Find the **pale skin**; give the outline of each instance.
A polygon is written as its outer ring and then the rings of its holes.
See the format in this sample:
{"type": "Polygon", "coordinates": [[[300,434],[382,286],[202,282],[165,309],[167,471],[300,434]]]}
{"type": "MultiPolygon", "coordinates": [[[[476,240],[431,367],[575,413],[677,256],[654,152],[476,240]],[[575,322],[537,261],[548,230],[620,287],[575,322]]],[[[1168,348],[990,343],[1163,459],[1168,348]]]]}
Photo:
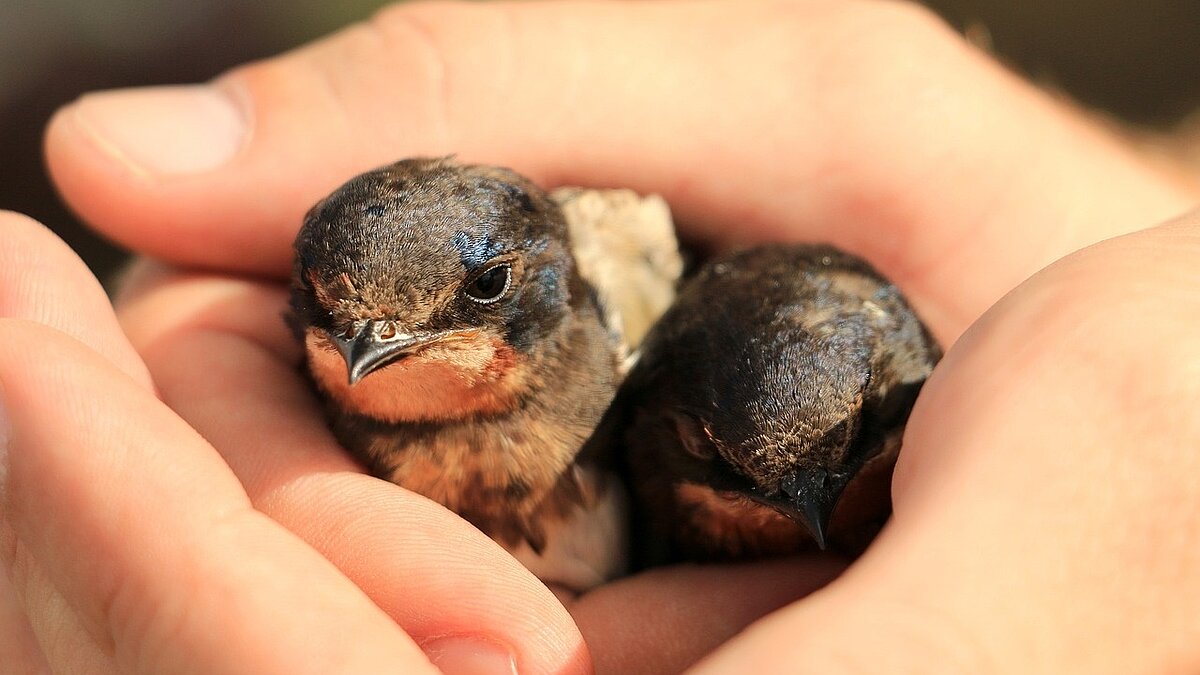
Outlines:
{"type": "Polygon", "coordinates": [[[67,201],[97,229],[162,262],[141,262],[125,281],[115,312],[84,265],[44,228],[13,213],[0,217],[0,395],[10,425],[0,532],[0,662],[20,672],[232,673],[433,672],[427,652],[450,671],[512,663],[527,673],[670,672],[701,660],[696,672],[1193,672],[1200,668],[1200,427],[1200,264],[1200,217],[1194,213],[1200,181],[1182,168],[1151,161],[996,65],[919,9],[896,3],[807,0],[787,3],[685,3],[405,6],[295,52],[223,75],[210,88],[88,96],[56,115],[46,135],[50,168],[67,201]],[[782,239],[830,241],[868,258],[902,287],[948,351],[913,411],[894,483],[895,518],[868,553],[827,586],[845,563],[817,558],[736,566],[658,570],[561,601],[491,541],[432,502],[363,475],[333,441],[294,366],[300,353],[280,321],[292,238],[307,206],[350,175],[400,157],[451,152],[465,160],[506,164],[547,185],[625,186],[667,197],[688,235],[725,243],[782,239]],[[231,158],[194,128],[203,112],[225,136],[246,129],[231,158]]]}

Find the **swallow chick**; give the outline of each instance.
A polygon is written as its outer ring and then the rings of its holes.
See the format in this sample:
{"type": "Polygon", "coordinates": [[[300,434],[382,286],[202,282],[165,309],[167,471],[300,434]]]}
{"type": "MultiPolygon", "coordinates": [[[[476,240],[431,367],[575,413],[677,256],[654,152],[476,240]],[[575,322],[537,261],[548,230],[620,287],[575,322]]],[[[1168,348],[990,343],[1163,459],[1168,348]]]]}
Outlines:
{"type": "Polygon", "coordinates": [[[922,385],[941,355],[939,348],[899,291],[864,261],[831,247],[814,245],[767,245],[712,259],[681,287],[676,302],[646,336],[639,361],[623,384],[606,425],[626,447],[629,475],[640,509],[638,539],[647,565],[679,560],[712,561],[788,554],[816,548],[860,553],[890,514],[890,479],[905,422],[922,385]]]}
{"type": "MultiPolygon", "coordinates": [[[[582,591],[620,573],[626,560],[624,496],[607,457],[579,453],[613,397],[628,347],[610,298],[579,272],[564,211],[549,194],[507,168],[458,164],[448,159],[410,159],[359,175],[311,209],[298,233],[288,321],[304,348],[307,371],[324,399],[336,438],[376,475],[440,502],[498,541],[542,579],[582,591]]],[[[668,271],[661,282],[671,288],[675,280],[668,271]]]]}

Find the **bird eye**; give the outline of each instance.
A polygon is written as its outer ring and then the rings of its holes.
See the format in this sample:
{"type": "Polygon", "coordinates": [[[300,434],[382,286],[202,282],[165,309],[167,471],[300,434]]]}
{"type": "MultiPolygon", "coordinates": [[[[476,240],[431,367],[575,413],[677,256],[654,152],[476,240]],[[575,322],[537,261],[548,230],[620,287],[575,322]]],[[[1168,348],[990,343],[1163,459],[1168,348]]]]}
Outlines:
{"type": "Polygon", "coordinates": [[[366,321],[359,320],[361,321],[356,321],[344,327],[340,332],[340,336],[344,339],[348,340],[352,339],[362,331],[366,324],[366,321]]]}
{"type": "Polygon", "coordinates": [[[481,304],[489,304],[500,300],[511,287],[511,265],[503,264],[491,268],[478,275],[467,286],[465,291],[472,300],[481,304]]]}
{"type": "Polygon", "coordinates": [[[673,424],[681,445],[685,451],[697,459],[706,460],[712,459],[716,452],[715,442],[707,428],[701,421],[690,415],[679,413],[673,413],[668,415],[673,424]]]}

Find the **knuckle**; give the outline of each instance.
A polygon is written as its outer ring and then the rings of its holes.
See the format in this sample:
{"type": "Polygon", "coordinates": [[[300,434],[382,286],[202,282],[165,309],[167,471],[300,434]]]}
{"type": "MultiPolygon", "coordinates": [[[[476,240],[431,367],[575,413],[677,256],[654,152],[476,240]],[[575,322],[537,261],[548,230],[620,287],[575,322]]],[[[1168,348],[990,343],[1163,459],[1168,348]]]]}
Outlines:
{"type": "Polygon", "coordinates": [[[286,111],[300,108],[298,104],[278,105],[277,99],[304,99],[305,118],[320,117],[324,136],[340,139],[350,153],[377,161],[390,158],[399,147],[409,154],[436,153],[455,147],[453,117],[472,110],[471,86],[489,66],[481,59],[494,57],[494,49],[503,46],[507,22],[504,9],[448,3],[404,3],[384,8],[365,21],[349,26],[336,34],[277,59],[242,67],[223,76],[222,81],[246,92],[255,100],[256,124],[269,137],[272,132],[297,133],[286,111]]]}
{"type": "Polygon", "coordinates": [[[925,5],[908,0],[885,0],[881,2],[872,2],[863,5],[870,8],[878,17],[877,22],[888,26],[897,34],[917,37],[947,34],[948,27],[938,14],[925,5]]]}
{"type": "Polygon", "coordinates": [[[912,2],[891,0],[859,5],[847,17],[838,57],[845,62],[847,71],[860,74],[865,81],[896,79],[899,86],[928,86],[943,69],[956,62],[962,56],[955,53],[962,43],[958,35],[931,10],[912,2]]]}
{"type": "Polygon", "coordinates": [[[423,127],[439,150],[458,148],[474,126],[482,122],[474,113],[481,108],[503,109],[504,101],[491,99],[502,89],[516,55],[512,53],[516,41],[513,31],[514,12],[512,8],[492,3],[416,3],[388,7],[376,14],[368,24],[395,63],[405,58],[412,61],[425,91],[421,113],[423,127]]]}
{"type": "Polygon", "coordinates": [[[816,19],[823,30],[842,38],[841,42],[869,54],[874,47],[903,47],[909,51],[914,44],[945,42],[956,40],[956,34],[940,16],[924,5],[906,0],[853,0],[829,4],[818,13],[807,3],[785,2],[774,3],[771,7],[777,18],[792,25],[798,33],[813,27],[816,19]]]}

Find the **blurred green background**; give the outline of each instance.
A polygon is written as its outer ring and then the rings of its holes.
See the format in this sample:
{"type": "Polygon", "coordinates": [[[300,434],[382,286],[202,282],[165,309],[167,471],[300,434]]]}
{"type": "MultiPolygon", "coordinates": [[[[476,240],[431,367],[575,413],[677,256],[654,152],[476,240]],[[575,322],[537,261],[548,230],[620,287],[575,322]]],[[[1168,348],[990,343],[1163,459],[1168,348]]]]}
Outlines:
{"type": "MultiPolygon", "coordinates": [[[[118,263],[123,254],[85,231],[61,204],[48,181],[40,152],[41,130],[54,110],[87,90],[205,80],[234,65],[277,53],[364,18],[386,3],[382,0],[258,0],[0,0],[0,207],[25,212],[52,227],[71,244],[104,279],[118,263]]],[[[1200,106],[1200,0],[927,0],[927,4],[1028,75],[1059,88],[1089,106],[1107,110],[1128,122],[1158,129],[1170,129],[1200,106]]]]}

